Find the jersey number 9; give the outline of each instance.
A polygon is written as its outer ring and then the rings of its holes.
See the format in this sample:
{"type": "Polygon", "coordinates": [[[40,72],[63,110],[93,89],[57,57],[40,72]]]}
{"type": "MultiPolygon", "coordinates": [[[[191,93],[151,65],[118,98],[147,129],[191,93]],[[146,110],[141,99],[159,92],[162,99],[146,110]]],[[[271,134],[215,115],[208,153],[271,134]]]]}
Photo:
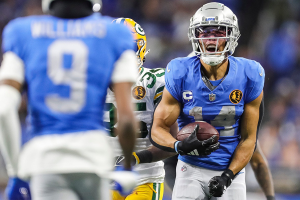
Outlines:
{"type": "Polygon", "coordinates": [[[62,97],[58,94],[50,94],[46,96],[45,104],[53,111],[68,114],[80,112],[83,107],[84,107],[86,99],[86,85],[87,87],[86,78],[87,78],[86,74],[88,63],[88,55],[89,51],[86,45],[82,41],[78,40],[57,40],[51,44],[48,49],[48,61],[47,73],[49,77],[55,85],[66,85],[70,87],[69,99],[62,97]],[[64,57],[68,55],[72,57],[71,66],[65,66],[64,61],[64,57]]]}

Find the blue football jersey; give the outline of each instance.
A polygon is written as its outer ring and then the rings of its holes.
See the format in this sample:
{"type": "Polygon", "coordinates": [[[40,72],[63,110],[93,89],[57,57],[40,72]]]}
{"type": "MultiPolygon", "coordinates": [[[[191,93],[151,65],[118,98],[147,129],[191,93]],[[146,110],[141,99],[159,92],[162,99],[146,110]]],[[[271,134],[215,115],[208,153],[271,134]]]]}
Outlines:
{"type": "Polygon", "coordinates": [[[225,170],[229,165],[236,147],[240,140],[240,129],[239,125],[244,109],[244,105],[256,99],[261,93],[263,89],[265,75],[264,70],[260,64],[254,61],[243,58],[229,57],[229,70],[227,75],[221,83],[212,91],[208,88],[204,82],[200,71],[201,65],[198,57],[194,57],[178,58],[173,60],[168,64],[165,77],[166,81],[166,88],[175,99],[182,104],[182,109],[178,119],[179,129],[190,123],[197,121],[206,121],[215,127],[218,131],[220,135],[219,141],[220,143],[220,148],[208,156],[179,156],[179,159],[190,164],[214,170],[225,170]]]}
{"type": "Polygon", "coordinates": [[[105,102],[106,92],[110,82],[115,63],[124,51],[135,48],[132,36],[127,27],[119,24],[111,24],[112,18],[102,16],[97,13],[87,17],[76,19],[63,19],[52,16],[33,16],[15,19],[8,24],[3,33],[3,52],[13,52],[22,59],[25,65],[25,80],[27,85],[28,99],[28,130],[32,138],[39,135],[72,133],[93,130],[104,130],[103,123],[103,107],[105,102]]]}

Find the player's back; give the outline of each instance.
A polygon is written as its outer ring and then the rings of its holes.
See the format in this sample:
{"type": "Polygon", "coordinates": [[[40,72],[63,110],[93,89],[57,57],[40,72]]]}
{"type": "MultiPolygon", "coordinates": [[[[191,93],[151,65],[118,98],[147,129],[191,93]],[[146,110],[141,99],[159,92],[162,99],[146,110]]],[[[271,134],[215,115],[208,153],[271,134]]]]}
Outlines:
{"type": "Polygon", "coordinates": [[[111,24],[112,18],[103,17],[99,14],[94,14],[87,17],[75,19],[64,19],[51,16],[34,16],[16,19],[9,23],[3,31],[3,44],[4,56],[10,56],[24,71],[28,97],[28,130],[30,138],[23,147],[19,161],[19,176],[25,179],[36,174],[43,174],[77,172],[87,172],[101,174],[105,174],[112,168],[112,154],[106,138],[103,126],[103,108],[107,89],[113,74],[114,82],[120,82],[125,76],[119,76],[121,67],[115,67],[119,70],[114,70],[114,66],[124,66],[116,63],[125,57],[128,58],[128,53],[135,59],[132,36],[127,27],[119,24],[111,24]]]}
{"type": "Polygon", "coordinates": [[[92,130],[103,130],[102,121],[103,104],[105,100],[106,90],[109,84],[115,63],[123,52],[133,45],[131,33],[126,28],[118,24],[111,24],[112,19],[107,17],[103,17],[99,14],[94,14],[85,18],[73,19],[63,19],[51,16],[35,16],[16,19],[9,24],[4,31],[4,35],[8,35],[3,48],[15,53],[23,60],[25,68],[25,77],[27,85],[30,129],[32,136],[51,134],[59,134],[92,130]],[[120,36],[127,39],[119,40],[120,36]]]}

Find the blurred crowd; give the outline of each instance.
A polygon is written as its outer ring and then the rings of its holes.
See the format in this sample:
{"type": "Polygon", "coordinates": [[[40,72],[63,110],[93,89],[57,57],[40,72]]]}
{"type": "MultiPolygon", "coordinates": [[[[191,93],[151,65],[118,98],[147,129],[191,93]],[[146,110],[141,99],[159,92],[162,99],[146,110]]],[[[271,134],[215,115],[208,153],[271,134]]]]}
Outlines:
{"type": "MultiPolygon", "coordinates": [[[[264,94],[265,110],[263,122],[259,134],[259,142],[268,161],[273,175],[276,192],[284,194],[300,194],[300,188],[300,71],[300,46],[300,0],[218,0],[233,10],[238,17],[241,34],[238,47],[234,55],[256,60],[260,62],[265,69],[266,75],[264,94]]],[[[146,58],[145,67],[152,68],[160,67],[164,68],[171,59],[188,55],[193,50],[187,36],[190,17],[204,4],[211,1],[205,0],[103,0],[102,14],[117,17],[129,17],[138,22],[145,30],[147,37],[147,46],[150,51],[146,58]]],[[[0,29],[1,33],[6,23],[13,18],[35,14],[42,14],[41,7],[41,0],[0,0],[0,29]]],[[[251,171],[247,176],[248,191],[259,191],[259,188],[251,171]]],[[[5,173],[0,170],[0,186],[5,186],[5,173]]],[[[3,57],[0,52],[0,60],[3,57]]],[[[290,195],[289,199],[294,198],[290,195]]]]}

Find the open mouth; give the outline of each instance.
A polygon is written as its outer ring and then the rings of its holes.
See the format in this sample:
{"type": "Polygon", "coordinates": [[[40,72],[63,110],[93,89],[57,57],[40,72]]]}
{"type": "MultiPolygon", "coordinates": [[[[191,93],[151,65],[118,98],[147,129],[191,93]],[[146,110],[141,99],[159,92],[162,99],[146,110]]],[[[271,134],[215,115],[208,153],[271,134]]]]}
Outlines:
{"type": "Polygon", "coordinates": [[[208,45],[206,48],[207,53],[208,52],[217,52],[219,50],[217,48],[217,51],[216,50],[216,45],[208,45]]]}

